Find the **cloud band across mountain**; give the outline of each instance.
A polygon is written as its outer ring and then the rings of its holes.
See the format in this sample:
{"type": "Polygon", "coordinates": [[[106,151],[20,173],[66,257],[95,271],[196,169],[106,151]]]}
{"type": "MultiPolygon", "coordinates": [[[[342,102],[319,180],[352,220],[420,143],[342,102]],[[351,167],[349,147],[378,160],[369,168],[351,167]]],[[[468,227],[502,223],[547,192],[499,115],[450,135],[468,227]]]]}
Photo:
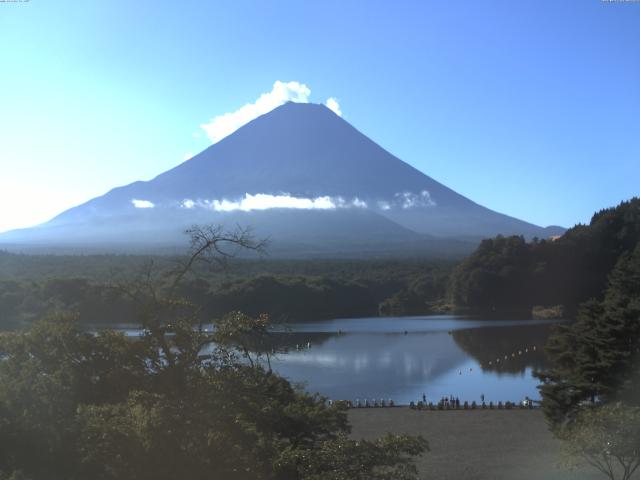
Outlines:
{"type": "Polygon", "coordinates": [[[326,210],[333,210],[339,208],[366,208],[368,204],[356,197],[349,201],[341,197],[337,197],[321,196],[313,198],[309,198],[292,196],[287,194],[275,195],[259,193],[254,195],[247,193],[243,198],[236,200],[221,199],[207,200],[198,200],[186,199],[182,202],[181,206],[188,209],[199,207],[207,208],[219,212],[242,211],[265,210],[278,208],[283,209],[326,210]]]}
{"type": "MultiPolygon", "coordinates": [[[[276,195],[262,193],[252,194],[247,193],[242,197],[234,200],[226,199],[184,199],[179,206],[185,209],[203,208],[219,212],[246,211],[254,211],[274,209],[329,210],[352,208],[369,209],[369,202],[356,196],[350,199],[340,196],[299,197],[284,193],[276,195]]],[[[401,192],[394,195],[393,199],[387,200],[379,200],[372,203],[380,210],[385,211],[393,208],[406,209],[417,207],[432,207],[436,205],[428,191],[424,190],[419,193],[401,192]]],[[[131,202],[135,208],[142,209],[153,208],[157,205],[148,200],[132,199],[131,202]]]]}

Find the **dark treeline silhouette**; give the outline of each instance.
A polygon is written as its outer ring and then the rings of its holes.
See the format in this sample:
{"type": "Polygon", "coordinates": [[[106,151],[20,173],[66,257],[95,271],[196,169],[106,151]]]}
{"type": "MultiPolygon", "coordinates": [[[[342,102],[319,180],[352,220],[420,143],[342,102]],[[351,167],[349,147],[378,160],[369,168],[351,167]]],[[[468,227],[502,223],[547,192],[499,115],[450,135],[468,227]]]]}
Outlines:
{"type": "Polygon", "coordinates": [[[563,441],[563,449],[573,463],[586,462],[612,480],[630,480],[640,466],[640,337],[640,242],[632,251],[622,254],[610,275],[602,301],[592,299],[582,304],[575,322],[558,326],[548,342],[547,352],[552,362],[550,367],[536,374],[543,383],[540,388],[543,409],[553,433],[563,441]]]}
{"type": "Polygon", "coordinates": [[[591,300],[582,304],[577,319],[574,323],[556,327],[555,334],[550,337],[547,350],[553,360],[552,368],[538,374],[544,384],[541,389],[543,395],[545,412],[554,427],[561,427],[576,416],[584,404],[622,402],[640,408],[640,242],[634,250],[621,256],[609,278],[603,301],[591,300]]]}
{"type": "Polygon", "coordinates": [[[608,276],[620,257],[634,248],[640,239],[640,198],[634,198],[615,207],[602,210],[594,215],[589,225],[576,225],[559,238],[527,242],[521,237],[498,237],[483,241],[475,252],[461,263],[452,274],[450,288],[450,299],[456,306],[476,311],[502,311],[530,313],[534,306],[546,306],[563,305],[566,317],[574,317],[579,305],[590,298],[602,298],[608,276]]]}
{"type": "MultiPolygon", "coordinates": [[[[205,264],[197,266],[179,286],[181,294],[199,307],[199,314],[203,320],[209,321],[233,310],[241,310],[253,315],[268,311],[275,322],[300,321],[391,314],[420,314],[432,312],[442,301],[453,263],[422,260],[314,260],[304,261],[282,260],[236,260],[226,270],[220,270],[205,264]]],[[[167,281],[181,257],[104,255],[88,256],[18,255],[0,252],[0,329],[8,329],[27,324],[51,311],[62,310],[75,312],[82,324],[115,324],[136,323],[137,313],[135,302],[118,286],[131,282],[143,273],[152,276],[159,285],[167,281]]]]}

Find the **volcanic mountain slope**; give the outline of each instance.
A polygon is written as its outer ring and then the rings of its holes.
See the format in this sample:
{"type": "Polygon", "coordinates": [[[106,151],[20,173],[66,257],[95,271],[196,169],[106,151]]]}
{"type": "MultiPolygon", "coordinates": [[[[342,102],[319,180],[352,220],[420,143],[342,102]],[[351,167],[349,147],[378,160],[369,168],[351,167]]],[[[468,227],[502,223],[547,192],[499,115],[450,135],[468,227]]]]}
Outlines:
{"type": "Polygon", "coordinates": [[[271,237],[275,247],[333,250],[356,250],[362,247],[394,249],[408,244],[433,248],[454,238],[472,240],[499,234],[546,237],[563,232],[559,227],[542,228],[482,207],[441,184],[390,154],[323,105],[288,103],[256,119],[187,161],[147,182],[140,181],[118,188],[62,213],[45,224],[0,235],[0,243],[79,246],[174,245],[185,242],[180,232],[193,223],[243,224],[254,227],[256,235],[271,237]]]}

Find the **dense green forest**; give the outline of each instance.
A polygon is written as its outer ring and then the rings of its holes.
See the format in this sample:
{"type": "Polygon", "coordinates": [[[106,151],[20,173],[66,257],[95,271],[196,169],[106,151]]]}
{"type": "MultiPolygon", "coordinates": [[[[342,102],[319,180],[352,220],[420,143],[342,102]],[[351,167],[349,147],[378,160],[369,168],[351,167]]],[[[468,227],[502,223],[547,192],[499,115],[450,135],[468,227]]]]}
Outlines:
{"type": "MultiPolygon", "coordinates": [[[[199,316],[208,322],[233,310],[242,310],[253,316],[268,311],[274,321],[301,321],[345,317],[372,316],[380,314],[420,314],[437,311],[445,295],[448,277],[454,263],[422,260],[324,260],[296,261],[262,259],[258,260],[237,259],[227,265],[199,263],[180,285],[181,294],[199,307],[199,316]]],[[[72,311],[78,314],[79,322],[89,324],[110,324],[137,322],[137,306],[126,290],[132,284],[149,281],[162,285],[185,260],[181,257],[159,257],[110,255],[88,256],[43,256],[21,255],[0,252],[0,328],[8,329],[27,324],[51,311],[72,311]]]]}
{"type": "Polygon", "coordinates": [[[573,416],[583,401],[599,399],[604,402],[622,401],[640,407],[640,242],[635,249],[621,256],[609,278],[603,299],[599,301],[593,299],[582,304],[576,322],[556,327],[555,335],[551,337],[547,348],[555,363],[551,370],[539,375],[545,384],[542,389],[546,410],[554,425],[561,425],[563,421],[573,416]]]}
{"type": "Polygon", "coordinates": [[[573,318],[580,304],[591,298],[601,299],[606,286],[608,276],[622,255],[632,250],[640,240],[640,198],[634,198],[615,207],[602,210],[594,215],[589,225],[576,225],[559,238],[527,242],[521,237],[499,237],[483,241],[475,252],[466,259],[454,270],[449,287],[450,301],[457,306],[475,311],[502,311],[530,313],[533,307],[562,305],[567,318],[573,318]]]}
{"type": "Polygon", "coordinates": [[[551,367],[536,374],[541,381],[542,406],[553,433],[563,441],[563,447],[568,459],[575,463],[585,461],[611,480],[630,480],[640,465],[640,332],[640,242],[634,249],[621,255],[609,277],[602,300],[593,299],[581,304],[576,322],[557,326],[548,341],[547,352],[551,360],[551,367]]]}
{"type": "Polygon", "coordinates": [[[424,438],[388,435],[373,441],[350,439],[345,404],[327,405],[323,398],[300,391],[268,368],[268,353],[257,348],[269,334],[267,316],[253,318],[234,312],[217,321],[216,333],[212,336],[194,328],[193,306],[176,296],[150,300],[140,320],[149,333],[132,342],[122,334],[107,330],[95,335],[86,333],[72,317],[58,316],[34,323],[27,331],[0,334],[0,480],[72,480],[77,479],[156,480],[225,478],[230,480],[415,479],[417,473],[412,458],[428,449],[424,438]],[[202,348],[213,340],[216,346],[203,352],[202,348]],[[170,325],[161,320],[166,315],[172,319],[170,325]]]}

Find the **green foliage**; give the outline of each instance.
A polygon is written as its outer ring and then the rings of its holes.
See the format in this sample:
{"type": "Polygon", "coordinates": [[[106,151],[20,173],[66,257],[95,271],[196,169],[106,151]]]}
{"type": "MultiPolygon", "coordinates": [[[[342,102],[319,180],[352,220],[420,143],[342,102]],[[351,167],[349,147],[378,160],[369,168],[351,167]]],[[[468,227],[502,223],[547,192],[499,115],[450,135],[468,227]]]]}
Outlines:
{"type": "Polygon", "coordinates": [[[75,320],[61,315],[36,324],[25,332],[4,333],[0,338],[0,468],[7,478],[55,479],[196,479],[214,478],[237,479],[388,478],[416,478],[411,457],[421,453],[426,445],[423,440],[405,437],[385,438],[375,442],[356,442],[345,437],[349,432],[344,405],[326,406],[324,399],[295,390],[287,381],[265,368],[259,352],[250,364],[239,343],[253,335],[264,336],[268,329],[267,317],[255,319],[235,313],[220,321],[217,338],[225,344],[203,348],[203,333],[177,321],[172,327],[172,361],[165,357],[153,332],[134,341],[120,334],[107,331],[94,335],[83,332],[75,320]]]}
{"type": "MultiPolygon", "coordinates": [[[[188,294],[202,295],[207,287],[198,278],[189,280],[200,261],[225,262],[237,248],[261,249],[243,229],[228,233],[217,227],[195,227],[190,232],[192,254],[163,276],[150,264],[141,277],[111,286],[110,290],[130,301],[145,333],[137,340],[108,330],[93,334],[83,331],[76,318],[58,315],[32,325],[28,330],[0,334],[0,479],[61,480],[157,480],[222,478],[232,480],[298,480],[314,478],[348,478],[335,476],[340,472],[360,471],[362,458],[368,462],[362,474],[371,479],[416,478],[411,456],[424,452],[424,440],[405,437],[385,438],[375,442],[356,442],[345,438],[349,431],[344,404],[325,405],[325,399],[294,389],[288,381],[272,372],[269,366],[269,318],[263,314],[257,318],[236,312],[221,316],[212,335],[202,328],[202,303],[198,304],[188,294]],[[348,447],[350,455],[327,455],[348,447]],[[184,286],[196,283],[193,291],[184,286]]],[[[88,297],[93,287],[83,280],[67,280],[47,285],[48,294],[68,303],[77,298],[66,289],[71,285],[88,297]]]]}
{"type": "Polygon", "coordinates": [[[374,441],[354,441],[342,434],[330,441],[321,442],[314,450],[288,450],[283,456],[278,467],[304,480],[368,480],[372,479],[389,480],[408,480],[416,478],[417,472],[412,456],[419,455],[428,449],[428,444],[422,438],[405,436],[387,435],[374,441]]]}
{"type": "Polygon", "coordinates": [[[640,243],[632,253],[622,255],[610,277],[609,284],[602,302],[591,301],[584,304],[575,324],[558,326],[555,334],[550,339],[547,349],[554,366],[551,370],[537,374],[543,382],[541,389],[545,413],[556,429],[571,421],[581,409],[582,403],[596,400],[607,403],[621,400],[632,405],[640,405],[640,385],[637,380],[640,368],[640,243]]]}
{"type": "Polygon", "coordinates": [[[598,470],[612,480],[629,480],[640,465],[640,407],[629,407],[618,403],[599,407],[589,408],[581,412],[575,422],[562,432],[564,454],[569,464],[576,464],[580,461],[584,461],[598,470]]]}
{"type": "Polygon", "coordinates": [[[494,239],[483,240],[478,249],[455,270],[452,279],[452,300],[455,305],[482,310],[493,310],[497,308],[510,309],[516,309],[531,302],[528,286],[528,274],[531,269],[530,247],[525,241],[523,237],[505,237],[499,236],[494,239]]]}
{"type": "Polygon", "coordinates": [[[547,306],[564,305],[567,316],[574,316],[580,304],[591,298],[601,299],[609,274],[621,256],[633,250],[640,240],[640,198],[634,198],[613,208],[600,211],[594,215],[589,225],[579,225],[569,230],[560,238],[553,240],[536,240],[528,243],[521,237],[500,237],[483,241],[476,251],[461,263],[452,273],[449,295],[451,300],[456,306],[473,310],[506,311],[516,311],[529,314],[535,305],[547,306]]]}
{"type": "Polygon", "coordinates": [[[325,319],[337,316],[353,317],[377,314],[377,302],[365,286],[353,282],[323,278],[262,275],[234,282],[224,283],[210,296],[209,305],[212,313],[217,316],[224,312],[241,309],[251,315],[256,315],[267,310],[273,318],[280,321],[325,319]]]}
{"type": "Polygon", "coordinates": [[[409,283],[407,287],[399,291],[381,303],[379,307],[380,314],[395,315],[416,315],[440,312],[443,308],[442,304],[446,295],[446,290],[449,279],[449,271],[435,269],[431,271],[414,277],[409,283]]]}
{"type": "MultiPolygon", "coordinates": [[[[200,319],[218,318],[230,311],[241,310],[252,316],[268,311],[273,321],[300,321],[377,315],[379,310],[385,314],[421,314],[433,311],[433,304],[442,300],[451,267],[448,263],[393,261],[239,261],[221,271],[199,262],[176,286],[173,293],[197,306],[200,319]]],[[[140,304],[130,294],[137,289],[137,296],[146,293],[141,285],[150,281],[164,293],[171,289],[170,280],[185,259],[181,257],[92,256],[80,257],[27,256],[6,254],[0,257],[0,329],[20,328],[54,310],[74,311],[82,324],[105,325],[137,323],[140,313],[140,304]],[[107,268],[114,272],[110,277],[106,272],[107,268]]]]}

